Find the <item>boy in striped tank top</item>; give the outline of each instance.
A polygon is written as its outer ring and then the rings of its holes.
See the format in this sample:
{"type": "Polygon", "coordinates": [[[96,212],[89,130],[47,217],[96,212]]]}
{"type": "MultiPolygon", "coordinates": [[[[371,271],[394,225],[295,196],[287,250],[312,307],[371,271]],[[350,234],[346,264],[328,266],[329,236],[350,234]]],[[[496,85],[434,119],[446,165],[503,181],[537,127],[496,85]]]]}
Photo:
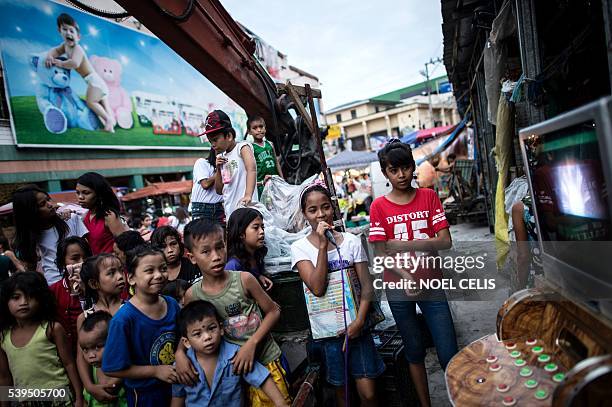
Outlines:
{"type": "MultiPolygon", "coordinates": [[[[226,258],[227,253],[223,229],[217,224],[210,223],[202,218],[189,223],[184,230],[185,246],[189,249],[189,259],[197,265],[202,273],[202,280],[191,287],[185,294],[184,300],[186,304],[194,300],[204,300],[213,304],[223,321],[224,338],[229,342],[241,346],[232,361],[235,374],[244,374],[252,371],[255,359],[268,369],[273,380],[287,403],[291,402],[285,377],[286,373],[280,363],[281,351],[269,332],[280,317],[280,308],[264,291],[254,276],[247,272],[225,270],[226,258]]],[[[188,359],[183,346],[176,351],[176,368],[181,383],[192,385],[197,382],[197,371],[188,359]]],[[[250,387],[246,398],[251,406],[275,406],[261,389],[250,387]]]]}

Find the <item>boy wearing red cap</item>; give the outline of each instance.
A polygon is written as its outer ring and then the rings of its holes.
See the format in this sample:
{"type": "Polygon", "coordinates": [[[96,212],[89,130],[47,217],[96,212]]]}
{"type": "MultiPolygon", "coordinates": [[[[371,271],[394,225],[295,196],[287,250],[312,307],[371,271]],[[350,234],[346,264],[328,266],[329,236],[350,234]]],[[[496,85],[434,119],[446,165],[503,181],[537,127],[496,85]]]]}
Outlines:
{"type": "Polygon", "coordinates": [[[220,110],[213,110],[206,118],[204,133],[207,137],[217,155],[216,162],[217,171],[215,173],[215,189],[218,194],[223,195],[225,214],[227,220],[232,212],[239,207],[248,205],[250,202],[259,200],[256,188],[255,190],[257,173],[256,164],[252,145],[247,142],[236,142],[236,133],[227,114],[220,110]]]}

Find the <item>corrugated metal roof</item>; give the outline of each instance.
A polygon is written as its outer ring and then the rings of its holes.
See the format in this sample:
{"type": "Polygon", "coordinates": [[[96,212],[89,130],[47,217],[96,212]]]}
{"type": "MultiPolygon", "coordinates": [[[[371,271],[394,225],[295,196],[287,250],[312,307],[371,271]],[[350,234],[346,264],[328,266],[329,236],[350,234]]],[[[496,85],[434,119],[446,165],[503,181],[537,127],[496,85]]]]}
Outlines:
{"type": "MultiPolygon", "coordinates": [[[[398,89],[393,91],[378,95],[368,99],[352,101],[335,107],[326,111],[325,114],[330,114],[351,107],[360,105],[366,103],[377,103],[394,104],[398,103],[403,99],[416,95],[418,95],[427,90],[427,82],[424,81],[419,83],[398,89]]],[[[437,89],[437,85],[448,81],[448,77],[445,75],[430,79],[432,91],[437,89]]]]}
{"type": "MultiPolygon", "coordinates": [[[[419,83],[402,88],[370,98],[371,101],[387,101],[398,102],[402,99],[419,94],[423,91],[427,91],[427,83],[428,82],[424,81],[419,83]]],[[[430,79],[432,91],[436,89],[436,83],[441,83],[447,81],[448,77],[445,75],[430,79]]]]}

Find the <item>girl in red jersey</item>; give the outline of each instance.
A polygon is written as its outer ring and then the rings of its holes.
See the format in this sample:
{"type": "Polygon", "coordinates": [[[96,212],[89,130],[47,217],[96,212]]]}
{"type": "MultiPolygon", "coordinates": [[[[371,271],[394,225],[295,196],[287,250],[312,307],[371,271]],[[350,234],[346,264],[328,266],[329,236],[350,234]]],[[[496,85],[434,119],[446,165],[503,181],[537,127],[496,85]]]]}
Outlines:
{"type": "MultiPolygon", "coordinates": [[[[395,258],[399,254],[414,257],[419,252],[427,252],[431,255],[436,255],[437,250],[449,249],[452,244],[449,228],[441,202],[435,192],[430,189],[415,189],[412,185],[415,164],[410,147],[406,144],[393,140],[377,153],[382,171],[392,186],[392,190],[388,195],[379,197],[372,203],[370,211],[370,230],[369,241],[374,244],[376,256],[387,256],[395,258]]],[[[384,282],[414,282],[413,288],[387,290],[387,297],[391,310],[404,343],[405,355],[409,363],[409,368],[421,405],[430,406],[427,378],[424,362],[426,353],[416,314],[417,303],[422,312],[432,335],[440,363],[443,370],[457,350],[456,338],[450,310],[443,291],[439,290],[419,291],[419,280],[442,277],[437,271],[418,266],[417,270],[396,267],[385,270],[384,282]]]]}

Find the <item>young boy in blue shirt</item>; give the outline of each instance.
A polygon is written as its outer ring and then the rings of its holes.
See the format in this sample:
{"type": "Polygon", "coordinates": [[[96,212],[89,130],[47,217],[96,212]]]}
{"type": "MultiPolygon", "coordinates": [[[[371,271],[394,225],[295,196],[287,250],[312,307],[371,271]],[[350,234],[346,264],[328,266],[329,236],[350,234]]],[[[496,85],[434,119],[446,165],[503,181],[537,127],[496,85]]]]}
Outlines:
{"type": "Polygon", "coordinates": [[[201,300],[189,302],[180,312],[178,318],[178,328],[182,336],[181,340],[187,349],[186,355],[198,372],[199,380],[193,387],[177,383],[172,386],[172,398],[171,407],[204,405],[212,407],[217,406],[221,407],[242,406],[243,402],[241,378],[252,386],[260,388],[273,402],[276,407],[287,406],[282,395],[271,378],[268,370],[262,365],[255,361],[251,372],[240,375],[233,374],[232,360],[240,348],[239,346],[225,341],[223,337],[223,331],[220,318],[214,306],[209,302],[201,300]]]}

